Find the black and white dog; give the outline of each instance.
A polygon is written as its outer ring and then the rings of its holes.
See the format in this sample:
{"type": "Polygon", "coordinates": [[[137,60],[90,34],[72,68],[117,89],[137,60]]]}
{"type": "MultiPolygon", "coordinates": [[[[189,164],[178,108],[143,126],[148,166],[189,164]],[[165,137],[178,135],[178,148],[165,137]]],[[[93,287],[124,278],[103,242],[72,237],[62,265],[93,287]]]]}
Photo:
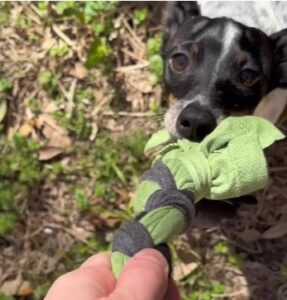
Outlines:
{"type": "Polygon", "coordinates": [[[166,126],[175,137],[182,137],[198,141],[202,139],[213,130],[220,120],[230,115],[236,115],[251,114],[264,95],[277,87],[287,87],[287,29],[269,36],[259,29],[246,26],[229,18],[211,18],[200,15],[200,11],[196,2],[169,2],[165,19],[165,28],[162,54],[165,63],[164,80],[168,90],[176,100],[170,107],[165,118],[166,126]]]}

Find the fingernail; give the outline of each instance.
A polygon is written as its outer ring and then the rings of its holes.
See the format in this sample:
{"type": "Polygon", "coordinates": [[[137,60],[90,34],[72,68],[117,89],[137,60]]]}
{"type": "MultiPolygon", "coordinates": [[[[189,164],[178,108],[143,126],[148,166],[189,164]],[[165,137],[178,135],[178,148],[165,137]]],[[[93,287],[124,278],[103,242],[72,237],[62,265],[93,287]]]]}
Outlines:
{"type": "Polygon", "coordinates": [[[134,257],[138,259],[142,259],[151,261],[157,264],[162,268],[163,268],[166,276],[168,275],[169,271],[169,267],[167,262],[163,255],[158,251],[153,249],[144,249],[137,253],[134,257]]]}

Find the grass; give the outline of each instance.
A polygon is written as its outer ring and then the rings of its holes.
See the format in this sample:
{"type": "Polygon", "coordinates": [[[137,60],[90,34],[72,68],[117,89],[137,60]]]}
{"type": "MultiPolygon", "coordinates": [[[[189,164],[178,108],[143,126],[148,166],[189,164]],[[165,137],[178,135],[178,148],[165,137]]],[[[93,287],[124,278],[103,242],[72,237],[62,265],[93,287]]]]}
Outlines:
{"type": "Polygon", "coordinates": [[[226,243],[222,242],[216,245],[214,250],[216,254],[226,256],[230,265],[231,266],[235,268],[240,268],[243,266],[246,259],[246,255],[244,253],[240,253],[236,255],[232,253],[229,246],[226,243]]]}
{"type": "Polygon", "coordinates": [[[42,172],[40,164],[37,158],[37,152],[39,148],[38,144],[19,135],[15,135],[10,143],[4,136],[0,140],[0,200],[0,234],[8,234],[14,227],[19,216],[19,213],[22,201],[27,197],[30,187],[41,180],[44,175],[44,172],[42,172]]]}

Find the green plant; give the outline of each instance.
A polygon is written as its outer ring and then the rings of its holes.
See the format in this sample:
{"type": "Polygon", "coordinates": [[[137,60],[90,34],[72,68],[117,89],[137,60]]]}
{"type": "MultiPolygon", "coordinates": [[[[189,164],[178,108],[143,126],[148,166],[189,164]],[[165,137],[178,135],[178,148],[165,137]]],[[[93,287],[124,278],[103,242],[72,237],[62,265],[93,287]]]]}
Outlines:
{"type": "Polygon", "coordinates": [[[219,243],[215,246],[214,250],[216,254],[229,254],[229,250],[230,252],[228,245],[225,243],[219,242],[221,243],[219,243]]]}
{"type": "Polygon", "coordinates": [[[64,56],[68,53],[70,49],[69,50],[68,44],[67,46],[66,44],[61,47],[52,47],[49,51],[49,55],[52,57],[57,57],[55,56],[59,57],[64,56]]]}
{"type": "Polygon", "coordinates": [[[16,299],[12,297],[5,294],[0,291],[0,300],[14,300],[16,299]]]}
{"type": "Polygon", "coordinates": [[[89,49],[87,59],[85,64],[86,68],[90,69],[100,64],[104,64],[107,60],[107,59],[112,52],[112,50],[107,41],[106,37],[99,37],[101,38],[96,38],[89,49]]]}
{"type": "Polygon", "coordinates": [[[234,254],[231,252],[229,246],[225,243],[219,243],[215,246],[214,250],[216,254],[218,254],[226,256],[228,259],[229,264],[234,267],[242,267],[246,258],[246,256],[244,253],[234,254]]]}
{"type": "Polygon", "coordinates": [[[33,299],[36,300],[40,300],[44,299],[45,295],[46,295],[51,285],[47,282],[42,284],[37,285],[37,286],[34,291],[33,294],[33,299]]]}
{"type": "Polygon", "coordinates": [[[59,15],[63,15],[64,13],[68,13],[66,12],[73,9],[76,7],[76,3],[75,5],[74,1],[58,1],[60,2],[56,2],[56,4],[54,8],[55,12],[59,15]]]}
{"type": "Polygon", "coordinates": [[[98,198],[102,198],[107,193],[107,189],[108,187],[106,183],[99,181],[97,181],[94,188],[94,195],[98,198]]]}
{"type": "Polygon", "coordinates": [[[17,215],[14,213],[4,212],[6,213],[0,213],[0,235],[3,235],[9,233],[14,227],[16,223],[17,219],[17,215]]]}
{"type": "Polygon", "coordinates": [[[10,4],[6,2],[1,1],[0,4],[0,27],[7,25],[9,21],[10,11],[10,4]]]}
{"type": "Polygon", "coordinates": [[[0,93],[2,93],[6,92],[12,87],[12,83],[9,80],[5,79],[0,79],[0,93]]]}
{"type": "Polygon", "coordinates": [[[149,58],[149,69],[152,74],[156,76],[152,82],[153,85],[157,84],[161,79],[163,75],[163,61],[161,56],[159,55],[154,55],[149,58]]]}
{"type": "Polygon", "coordinates": [[[199,287],[193,290],[186,298],[188,300],[213,300],[216,296],[224,294],[226,289],[225,285],[217,281],[214,281],[208,282],[202,279],[199,283],[199,287]]]}
{"type": "Polygon", "coordinates": [[[40,1],[37,3],[37,7],[39,12],[41,16],[47,16],[48,12],[49,1],[40,1]]]}
{"type": "Polygon", "coordinates": [[[126,179],[124,174],[120,165],[120,154],[118,151],[116,143],[111,139],[111,137],[106,134],[100,134],[96,141],[96,147],[92,151],[93,159],[97,168],[99,172],[99,179],[106,181],[109,181],[114,176],[123,183],[126,184],[126,179]],[[106,147],[109,147],[109,151],[106,151],[106,147]]]}
{"type": "Polygon", "coordinates": [[[95,254],[99,252],[107,251],[109,248],[109,244],[107,243],[102,242],[95,236],[88,241],[88,243],[76,243],[65,257],[65,265],[68,269],[72,269],[77,267],[82,263],[90,256],[95,254]]]}
{"type": "Polygon", "coordinates": [[[240,253],[236,255],[234,254],[230,254],[228,258],[228,260],[231,266],[237,268],[241,268],[244,264],[246,260],[246,254],[244,253],[240,253]]]}
{"type": "Polygon", "coordinates": [[[147,52],[149,57],[153,56],[151,55],[155,55],[160,54],[160,52],[162,44],[162,34],[156,34],[155,36],[149,39],[148,38],[147,47],[147,52]]]}
{"type": "Polygon", "coordinates": [[[156,100],[157,99],[152,98],[150,102],[149,108],[152,113],[156,115],[158,115],[160,113],[161,107],[160,101],[156,100]]]}
{"type": "MultiPolygon", "coordinates": [[[[130,157],[135,159],[137,162],[142,163],[144,162],[144,148],[146,143],[148,139],[148,136],[144,130],[139,129],[132,134],[127,136],[128,137],[123,138],[119,141],[120,145],[125,149],[129,151],[130,157]]],[[[144,165],[143,168],[145,167],[144,165]]]]}
{"type": "Polygon", "coordinates": [[[147,50],[149,62],[149,68],[150,72],[154,75],[154,80],[153,78],[152,84],[156,84],[162,80],[163,72],[163,60],[160,54],[160,51],[162,43],[162,36],[163,35],[159,34],[148,40],[147,46],[147,50]]]}
{"type": "Polygon", "coordinates": [[[43,71],[39,76],[38,81],[40,85],[51,93],[55,91],[57,84],[57,82],[55,78],[53,73],[49,71],[43,71]]]}
{"type": "Polygon", "coordinates": [[[38,42],[40,39],[39,35],[35,34],[32,32],[30,33],[28,33],[28,41],[32,44],[38,42]]]}
{"type": "Polygon", "coordinates": [[[27,106],[30,108],[33,113],[38,114],[42,111],[42,109],[41,102],[37,99],[33,97],[34,98],[29,99],[27,106]]]}
{"type": "Polygon", "coordinates": [[[12,142],[8,142],[3,136],[0,142],[0,234],[5,234],[12,230],[17,220],[19,206],[28,193],[30,187],[44,176],[40,167],[37,157],[37,152],[39,148],[38,144],[19,135],[14,135],[12,142]]]}
{"type": "Polygon", "coordinates": [[[76,188],[74,194],[75,200],[78,208],[82,211],[87,210],[89,207],[89,203],[86,192],[84,189],[76,188]]]}
{"type": "Polygon", "coordinates": [[[66,112],[64,111],[58,111],[54,114],[56,119],[59,123],[59,124],[67,129],[69,133],[76,135],[77,138],[82,139],[87,139],[89,136],[91,132],[91,124],[87,119],[83,110],[82,108],[76,107],[73,111],[71,117],[67,116],[66,112]]]}
{"type": "Polygon", "coordinates": [[[134,20],[133,20],[135,25],[141,25],[145,20],[146,22],[146,20],[148,16],[148,11],[145,7],[144,9],[136,9],[134,12],[134,20]]]}
{"type": "Polygon", "coordinates": [[[20,16],[18,18],[17,16],[16,22],[16,26],[20,28],[21,29],[27,29],[30,25],[31,27],[32,22],[31,19],[20,16]]]}
{"type": "Polygon", "coordinates": [[[117,4],[117,2],[115,1],[89,1],[85,3],[84,12],[85,19],[85,23],[89,23],[93,18],[97,17],[101,14],[106,13],[111,13],[115,11],[117,4]]]}
{"type": "Polygon", "coordinates": [[[90,88],[77,88],[75,94],[75,100],[74,100],[77,104],[83,102],[83,101],[87,101],[91,102],[93,99],[93,90],[90,88]]]}

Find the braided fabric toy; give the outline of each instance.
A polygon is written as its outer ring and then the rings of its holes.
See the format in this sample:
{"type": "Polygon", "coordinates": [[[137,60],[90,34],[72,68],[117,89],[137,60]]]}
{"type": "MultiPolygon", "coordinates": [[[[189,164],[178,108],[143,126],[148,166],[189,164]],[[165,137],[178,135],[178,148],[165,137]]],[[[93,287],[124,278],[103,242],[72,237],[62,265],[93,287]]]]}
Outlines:
{"type": "Polygon", "coordinates": [[[149,170],[145,172],[139,185],[134,203],[134,210],[137,216],[135,220],[123,224],[114,236],[112,251],[112,266],[114,274],[118,277],[129,258],[144,248],[159,248],[166,243],[175,235],[183,232],[189,227],[194,218],[195,212],[195,203],[203,198],[220,200],[237,197],[253,192],[262,188],[266,185],[268,178],[267,164],[263,150],[278,140],[283,139],[284,135],[270,122],[255,116],[247,116],[243,117],[230,117],[221,122],[214,131],[207,136],[199,143],[189,141],[185,139],[180,139],[172,144],[170,134],[165,130],[160,131],[153,135],[146,146],[145,152],[155,148],[162,147],[149,170]]]}

